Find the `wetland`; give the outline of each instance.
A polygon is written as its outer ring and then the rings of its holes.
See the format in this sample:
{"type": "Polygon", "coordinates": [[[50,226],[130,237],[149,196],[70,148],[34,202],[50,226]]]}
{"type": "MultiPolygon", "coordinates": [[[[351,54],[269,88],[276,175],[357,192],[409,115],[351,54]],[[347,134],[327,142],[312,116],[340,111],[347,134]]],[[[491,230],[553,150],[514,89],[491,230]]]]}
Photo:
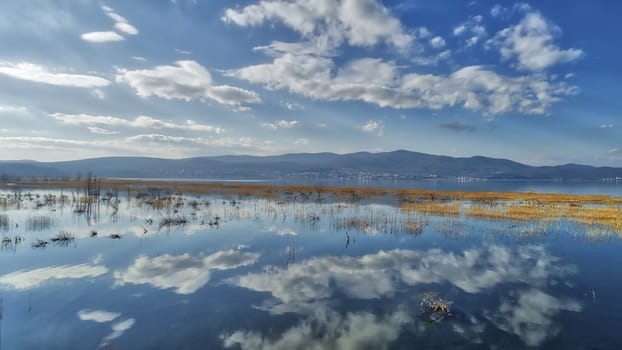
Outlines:
{"type": "Polygon", "coordinates": [[[103,179],[91,182],[24,182],[0,188],[0,348],[5,349],[382,349],[619,349],[622,343],[618,330],[622,324],[622,278],[615,268],[622,265],[622,198],[616,196],[526,192],[474,192],[229,183],[197,183],[103,179]]]}

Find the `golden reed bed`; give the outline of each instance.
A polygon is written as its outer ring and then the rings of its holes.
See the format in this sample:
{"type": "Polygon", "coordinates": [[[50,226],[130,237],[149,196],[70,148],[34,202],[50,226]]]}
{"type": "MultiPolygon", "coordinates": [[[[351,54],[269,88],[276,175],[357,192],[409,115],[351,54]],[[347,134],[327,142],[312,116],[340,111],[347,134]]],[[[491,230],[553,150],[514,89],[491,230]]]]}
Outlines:
{"type": "MultiPolygon", "coordinates": [[[[610,228],[618,232],[622,232],[622,198],[603,195],[585,195],[524,192],[480,192],[438,191],[414,189],[398,189],[320,186],[308,185],[279,185],[246,183],[186,182],[107,179],[99,179],[88,184],[89,189],[113,190],[131,193],[148,189],[165,189],[181,193],[214,194],[225,196],[244,196],[278,200],[296,200],[323,201],[327,200],[349,202],[365,200],[377,201],[384,200],[396,200],[402,210],[412,210],[428,215],[461,216],[502,220],[539,221],[567,220],[590,225],[599,225],[610,228]]],[[[86,180],[73,180],[53,181],[31,180],[18,182],[10,187],[83,189],[87,187],[86,180]]]]}

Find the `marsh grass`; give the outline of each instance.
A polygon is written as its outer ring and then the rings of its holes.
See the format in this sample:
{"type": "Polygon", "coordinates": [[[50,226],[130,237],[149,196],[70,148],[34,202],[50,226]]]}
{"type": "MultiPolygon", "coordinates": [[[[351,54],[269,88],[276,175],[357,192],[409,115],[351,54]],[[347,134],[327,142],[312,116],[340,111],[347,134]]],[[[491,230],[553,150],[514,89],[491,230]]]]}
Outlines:
{"type": "Polygon", "coordinates": [[[15,252],[18,247],[24,242],[25,238],[21,236],[17,235],[13,237],[4,236],[0,241],[0,250],[5,251],[15,252]]]}
{"type": "Polygon", "coordinates": [[[32,243],[31,247],[34,249],[42,249],[48,246],[49,242],[44,240],[37,239],[37,240],[32,243]]]}
{"type": "Polygon", "coordinates": [[[25,226],[27,231],[37,231],[50,230],[54,224],[54,220],[49,216],[37,215],[39,216],[34,216],[26,218],[25,226]]]}
{"type": "Polygon", "coordinates": [[[74,234],[70,232],[65,230],[61,230],[61,231],[50,239],[51,242],[58,244],[62,244],[70,242],[75,240],[75,236],[74,234]]]}
{"type": "MultiPolygon", "coordinates": [[[[160,227],[170,227],[182,225],[189,222],[182,214],[184,208],[192,208],[196,215],[206,216],[198,211],[217,206],[223,198],[223,205],[232,208],[224,217],[234,219],[240,217],[240,201],[261,199],[276,204],[269,214],[276,220],[281,218],[283,210],[276,208],[293,205],[295,221],[317,226],[320,220],[324,221],[328,214],[332,228],[393,233],[418,233],[425,224],[424,218],[438,216],[448,220],[464,217],[489,220],[500,220],[516,222],[537,222],[547,224],[563,221],[567,221],[591,227],[598,226],[622,235],[622,198],[603,195],[552,194],[529,192],[473,192],[364,188],[276,185],[264,184],[175,182],[157,181],[100,179],[97,186],[108,189],[109,193],[126,193],[133,196],[135,204],[168,213],[160,223],[160,227]],[[344,212],[343,208],[370,203],[388,203],[397,203],[407,219],[396,216],[372,217],[344,212]],[[220,198],[213,202],[198,200],[202,194],[220,198]],[[298,205],[317,204],[318,208],[296,209],[298,205]],[[345,214],[346,218],[330,219],[345,214]],[[343,203],[343,207],[335,207],[336,203],[343,203]],[[333,206],[327,211],[327,203],[333,206]]],[[[81,183],[73,181],[32,181],[19,184],[33,188],[79,188],[81,183]]],[[[0,206],[5,205],[19,206],[20,201],[36,198],[32,193],[17,192],[0,198],[0,206]]],[[[82,196],[77,203],[90,200],[88,196],[82,196]]],[[[10,227],[0,219],[0,229],[10,227]]],[[[52,197],[42,197],[45,202],[52,197]]]]}
{"type": "Polygon", "coordinates": [[[7,231],[9,230],[9,216],[6,214],[0,214],[0,230],[7,231]]]}
{"type": "Polygon", "coordinates": [[[419,235],[423,232],[423,228],[427,225],[426,221],[414,216],[405,216],[392,215],[384,211],[373,213],[364,216],[360,215],[348,216],[335,216],[330,218],[330,228],[337,231],[358,231],[370,234],[378,233],[401,234],[419,235]]]}

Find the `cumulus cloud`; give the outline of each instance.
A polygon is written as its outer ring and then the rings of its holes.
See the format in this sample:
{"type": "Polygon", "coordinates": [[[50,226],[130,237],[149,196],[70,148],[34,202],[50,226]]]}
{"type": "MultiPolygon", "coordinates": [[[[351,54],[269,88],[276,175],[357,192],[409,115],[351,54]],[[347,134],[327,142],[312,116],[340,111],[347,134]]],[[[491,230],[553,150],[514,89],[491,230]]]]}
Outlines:
{"type": "Polygon", "coordinates": [[[398,310],[388,314],[379,316],[369,312],[353,312],[342,315],[325,307],[321,307],[314,311],[311,317],[288,329],[274,340],[270,337],[265,337],[256,332],[236,331],[231,334],[222,334],[223,344],[226,348],[240,348],[244,350],[268,350],[287,349],[296,350],[309,349],[313,344],[312,349],[339,349],[344,350],[367,349],[388,349],[392,342],[398,339],[404,327],[413,323],[412,315],[404,310],[398,310]]]}
{"type": "Polygon", "coordinates": [[[538,346],[548,338],[558,334],[560,330],[554,321],[555,316],[564,311],[578,312],[582,310],[582,306],[575,300],[557,298],[541,291],[536,289],[531,289],[513,294],[513,298],[502,302],[497,313],[488,314],[488,317],[499,329],[519,336],[526,345],[534,347],[538,346]]]}
{"type": "Polygon", "coordinates": [[[106,79],[98,76],[75,74],[54,72],[45,67],[36,64],[24,62],[15,63],[7,62],[0,62],[0,75],[4,75],[12,78],[51,85],[60,86],[86,88],[94,88],[107,86],[111,83],[106,79]]]}
{"type": "Polygon", "coordinates": [[[187,253],[179,256],[165,255],[152,258],[143,256],[136,259],[133,264],[124,271],[115,271],[114,276],[118,285],[131,284],[147,284],[160,289],[173,289],[176,294],[192,294],[205,285],[210,279],[210,270],[226,270],[254,264],[257,260],[260,254],[243,252],[236,250],[228,250],[215,253],[203,258],[194,257],[187,253]]]}
{"type": "Polygon", "coordinates": [[[519,23],[499,31],[494,38],[488,41],[489,46],[498,48],[502,58],[505,60],[516,60],[518,69],[532,71],[541,71],[559,63],[570,62],[574,61],[583,56],[583,50],[572,48],[564,50],[560,48],[554,43],[554,39],[561,34],[561,30],[537,12],[530,12],[519,23]]]}
{"type": "MultiPolygon", "coordinates": [[[[600,127],[602,129],[609,129],[614,127],[614,124],[608,123],[610,124],[601,124],[600,127]]],[[[1,108],[0,110],[1,112],[1,108]]]]}
{"type": "Polygon", "coordinates": [[[284,90],[318,100],[331,101],[362,101],[383,107],[402,108],[425,108],[440,109],[446,107],[460,107],[471,110],[482,111],[490,115],[517,111],[529,114],[544,114],[552,104],[564,97],[575,94],[577,90],[563,82],[553,82],[540,75],[529,75],[513,77],[505,76],[480,66],[470,66],[462,68],[448,75],[439,75],[411,73],[399,76],[395,63],[375,58],[358,59],[347,63],[339,69],[335,69],[332,58],[289,52],[284,52],[270,63],[260,64],[227,71],[226,75],[261,84],[271,90],[284,90]]]}
{"type": "Polygon", "coordinates": [[[121,41],[126,39],[120,34],[118,32],[128,35],[136,35],[139,33],[138,29],[129,23],[127,19],[115,12],[111,7],[101,4],[100,7],[105,14],[115,22],[113,27],[118,31],[99,31],[83,33],[80,37],[85,41],[97,43],[121,41]]]}
{"type": "Polygon", "coordinates": [[[91,321],[99,323],[104,323],[112,321],[122,315],[121,314],[102,310],[91,310],[85,309],[78,312],[78,319],[85,321],[91,321]]]}
{"type": "Polygon", "coordinates": [[[155,96],[169,100],[174,99],[189,101],[195,99],[203,100],[210,99],[222,104],[237,106],[244,103],[258,103],[262,101],[255,92],[236,87],[225,85],[213,85],[212,77],[208,70],[195,61],[189,60],[178,61],[173,65],[167,65],[157,66],[153,69],[139,70],[117,69],[116,82],[128,85],[136,90],[137,95],[141,97],[155,96]]]}
{"type": "Polygon", "coordinates": [[[188,120],[183,123],[177,123],[170,121],[164,121],[146,116],[140,116],[132,120],[109,116],[96,116],[85,114],[77,114],[51,113],[50,117],[63,123],[73,125],[81,125],[92,126],[88,129],[93,133],[112,134],[108,131],[101,128],[102,126],[113,127],[121,126],[126,127],[161,130],[160,129],[188,131],[222,133],[223,129],[209,125],[196,123],[196,121],[188,120]]]}
{"type": "Polygon", "coordinates": [[[345,42],[353,46],[371,46],[381,43],[387,44],[402,50],[407,49],[414,40],[414,36],[410,35],[383,4],[375,0],[306,1],[302,0],[285,1],[281,0],[265,0],[237,9],[228,8],[221,20],[241,26],[256,26],[270,21],[279,22],[297,32],[308,40],[325,43],[329,47],[336,47],[345,42]]]}
{"type": "Polygon", "coordinates": [[[442,37],[438,36],[437,36],[429,40],[430,45],[435,48],[441,48],[445,46],[446,44],[445,40],[442,37]]]}
{"type": "Polygon", "coordinates": [[[300,125],[300,122],[296,120],[287,121],[285,120],[280,120],[273,123],[261,123],[262,127],[270,129],[275,130],[280,128],[289,129],[296,127],[300,125]]]}
{"type": "Polygon", "coordinates": [[[104,274],[109,271],[105,266],[97,265],[79,264],[81,265],[72,265],[52,266],[30,270],[21,270],[0,276],[0,285],[8,286],[18,290],[26,290],[35,288],[54,280],[78,279],[87,278],[93,278],[104,274]]]}
{"type": "Polygon", "coordinates": [[[473,46],[479,42],[487,36],[487,32],[483,24],[483,17],[480,15],[470,17],[467,21],[466,21],[457,26],[453,30],[453,35],[466,37],[465,42],[466,46],[469,47],[473,46]]]}
{"type": "Polygon", "coordinates": [[[497,4],[492,7],[490,11],[491,16],[499,18],[504,18],[507,16],[516,12],[520,12],[524,13],[527,12],[532,11],[532,7],[526,3],[515,3],[512,7],[508,8],[501,5],[497,4]]]}
{"type": "MultiPolygon", "coordinates": [[[[373,0],[348,0],[329,2],[316,2],[265,0],[240,8],[228,9],[223,17],[223,21],[243,26],[254,26],[276,21],[290,27],[300,34],[302,41],[289,43],[274,41],[268,45],[254,48],[273,58],[271,62],[252,65],[225,71],[225,75],[261,85],[270,90],[283,90],[316,100],[327,101],[362,101],[383,107],[398,108],[427,108],[438,109],[450,107],[460,107],[483,112],[489,116],[503,113],[516,112],[530,114],[545,114],[552,104],[567,96],[575,94],[577,90],[563,82],[556,81],[542,74],[530,74],[519,76],[502,75],[482,66],[468,66],[444,75],[421,74],[412,71],[401,74],[402,69],[393,61],[375,57],[356,58],[337,66],[334,56],[338,56],[338,48],[344,44],[370,46],[382,43],[397,47],[399,42],[408,42],[411,62],[416,65],[435,65],[451,57],[452,51],[446,48],[446,42],[442,37],[433,35],[427,28],[420,28],[407,35],[408,40],[393,40],[405,32],[400,23],[373,0]],[[370,13],[383,13],[396,21],[397,26],[385,26],[386,35],[370,34],[368,30],[348,31],[346,19],[359,13],[355,11],[342,14],[340,8],[346,6],[358,7],[364,5],[368,7],[366,11],[370,13]],[[425,43],[435,51],[429,54],[422,49],[425,43]],[[415,36],[419,37],[417,44],[413,44],[415,36]]],[[[472,17],[454,28],[453,34],[464,38],[466,46],[472,46],[481,42],[488,36],[482,15],[472,17]]],[[[368,16],[359,23],[367,21],[368,16]]]]}

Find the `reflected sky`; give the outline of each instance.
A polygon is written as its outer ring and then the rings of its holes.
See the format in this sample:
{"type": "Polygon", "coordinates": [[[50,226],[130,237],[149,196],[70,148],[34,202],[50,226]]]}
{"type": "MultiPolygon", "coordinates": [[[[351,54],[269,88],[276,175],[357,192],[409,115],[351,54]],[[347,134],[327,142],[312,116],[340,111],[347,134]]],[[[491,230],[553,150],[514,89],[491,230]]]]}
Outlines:
{"type": "Polygon", "coordinates": [[[0,250],[0,296],[3,300],[2,349],[154,349],[395,349],[418,348],[505,349],[558,349],[581,348],[617,349],[622,339],[616,331],[622,324],[622,306],[617,297],[622,293],[622,279],[611,267],[622,263],[620,239],[613,233],[599,232],[609,240],[593,240],[594,229],[558,221],[545,225],[429,216],[414,217],[387,203],[280,203],[260,199],[186,196],[176,198],[169,207],[155,208],[121,196],[117,208],[101,202],[93,213],[75,213],[72,203],[37,206],[36,199],[2,209],[11,219],[0,235],[11,239],[11,249],[0,250]],[[425,221],[424,229],[416,234],[388,233],[378,229],[339,229],[335,223],[368,216],[398,223],[408,219],[425,221]],[[429,322],[421,295],[430,290],[450,302],[452,316],[437,322],[429,322]],[[72,244],[35,247],[36,240],[48,240],[62,229],[73,234],[72,244]],[[51,217],[52,227],[26,230],[25,221],[36,216],[51,217]],[[161,226],[163,218],[185,218],[185,223],[161,226]]]}

